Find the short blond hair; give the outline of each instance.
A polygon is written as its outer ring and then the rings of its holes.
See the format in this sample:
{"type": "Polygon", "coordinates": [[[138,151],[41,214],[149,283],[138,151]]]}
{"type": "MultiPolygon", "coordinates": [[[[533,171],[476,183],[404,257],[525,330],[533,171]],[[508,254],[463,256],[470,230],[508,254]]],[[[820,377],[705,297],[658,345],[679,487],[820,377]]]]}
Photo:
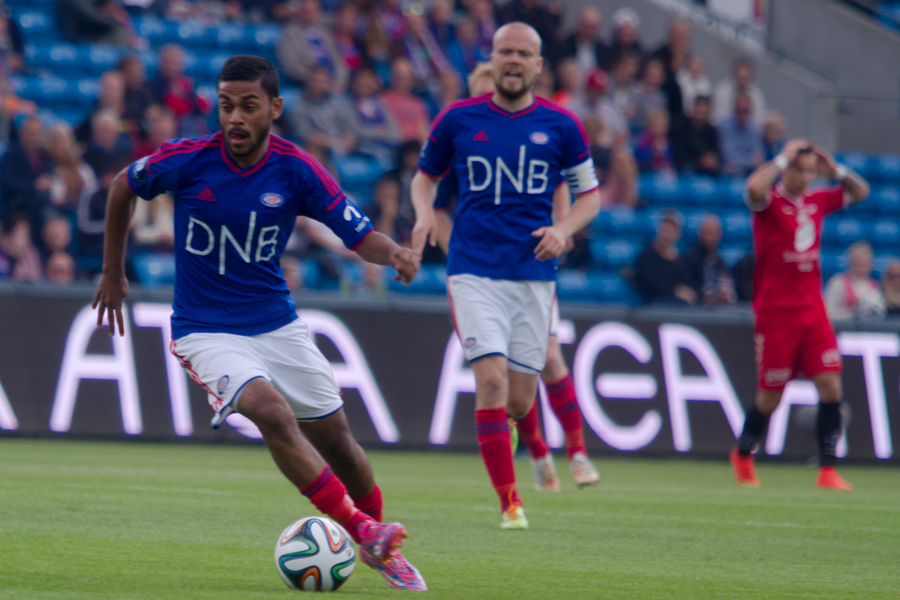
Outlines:
{"type": "Polygon", "coordinates": [[[469,75],[467,79],[467,87],[471,90],[478,81],[484,78],[493,78],[492,66],[488,63],[478,63],[471,73],[469,75]]]}

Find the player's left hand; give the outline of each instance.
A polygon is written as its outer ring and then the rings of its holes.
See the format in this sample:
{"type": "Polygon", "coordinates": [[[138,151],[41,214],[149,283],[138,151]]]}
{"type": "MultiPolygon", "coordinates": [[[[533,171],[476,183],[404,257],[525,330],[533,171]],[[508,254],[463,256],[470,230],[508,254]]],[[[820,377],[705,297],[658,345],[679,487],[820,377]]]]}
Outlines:
{"type": "Polygon", "coordinates": [[[813,146],[813,150],[817,158],[817,170],[819,174],[829,177],[833,177],[837,168],[837,164],[832,155],[827,151],[817,146],[813,146]]]}
{"type": "Polygon", "coordinates": [[[549,227],[543,227],[531,233],[533,237],[541,239],[534,251],[536,258],[540,261],[545,261],[553,259],[559,256],[565,248],[568,236],[554,225],[549,227]]]}
{"type": "Polygon", "coordinates": [[[393,281],[401,281],[404,285],[408,285],[416,275],[421,265],[421,260],[418,254],[409,248],[398,248],[391,253],[389,260],[389,265],[397,271],[397,275],[392,278],[393,281]]]}

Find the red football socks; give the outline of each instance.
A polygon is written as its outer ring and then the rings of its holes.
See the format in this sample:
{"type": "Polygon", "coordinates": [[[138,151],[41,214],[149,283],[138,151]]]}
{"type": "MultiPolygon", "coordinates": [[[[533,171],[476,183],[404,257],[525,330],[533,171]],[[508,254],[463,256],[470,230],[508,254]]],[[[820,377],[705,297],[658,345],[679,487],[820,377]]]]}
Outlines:
{"type": "Polygon", "coordinates": [[[567,374],[563,379],[555,383],[546,383],[549,401],[554,412],[562,427],[565,434],[567,455],[570,460],[575,453],[581,452],[586,454],[581,414],[578,405],[574,387],[571,377],[567,374]]]}
{"type": "Polygon", "coordinates": [[[508,420],[506,410],[502,408],[496,409],[483,409],[475,411],[476,431],[482,457],[493,485],[501,501],[501,510],[506,511],[511,504],[522,505],[521,500],[517,494],[508,420]]]}
{"type": "Polygon", "coordinates": [[[361,543],[358,534],[358,527],[361,522],[372,519],[368,515],[355,507],[343,484],[333,473],[330,467],[326,467],[316,480],[299,491],[307,497],[318,510],[327,515],[343,526],[356,542],[361,543]]]}
{"type": "Polygon", "coordinates": [[[372,492],[368,495],[362,498],[353,498],[353,502],[357,509],[365,513],[378,522],[383,522],[382,511],[383,506],[382,493],[377,483],[372,492]]]}
{"type": "Polygon", "coordinates": [[[532,459],[538,460],[547,456],[549,449],[542,435],[540,428],[540,422],[538,408],[540,401],[539,396],[535,401],[531,409],[526,416],[521,419],[517,420],[517,426],[520,438],[527,448],[532,459]]]}

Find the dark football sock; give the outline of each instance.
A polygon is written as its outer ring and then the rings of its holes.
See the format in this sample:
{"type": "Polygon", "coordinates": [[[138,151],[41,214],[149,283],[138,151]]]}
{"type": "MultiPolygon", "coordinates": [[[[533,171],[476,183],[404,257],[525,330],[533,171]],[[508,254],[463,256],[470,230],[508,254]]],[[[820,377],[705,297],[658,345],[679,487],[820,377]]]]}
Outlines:
{"type": "Polygon", "coordinates": [[[836,463],[836,447],[842,433],[839,403],[820,403],[818,409],[817,423],[816,427],[819,445],[820,459],[821,466],[834,466],[836,463]]]}
{"type": "Polygon", "coordinates": [[[740,455],[744,456],[748,456],[758,444],[769,421],[769,416],[763,415],[754,404],[748,409],[742,434],[738,440],[738,450],[740,455]]]}

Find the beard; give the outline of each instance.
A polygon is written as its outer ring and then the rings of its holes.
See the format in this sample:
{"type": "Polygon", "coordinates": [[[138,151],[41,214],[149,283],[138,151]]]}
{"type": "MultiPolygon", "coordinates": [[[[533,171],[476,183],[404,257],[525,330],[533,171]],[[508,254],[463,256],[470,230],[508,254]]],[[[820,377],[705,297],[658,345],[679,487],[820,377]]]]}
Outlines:
{"type": "Polygon", "coordinates": [[[258,138],[254,141],[252,143],[250,147],[247,151],[241,153],[236,151],[236,150],[232,145],[226,134],[225,138],[226,143],[229,151],[234,157],[241,157],[248,156],[252,154],[261,147],[261,146],[268,138],[271,126],[267,125],[260,131],[258,138]]]}
{"type": "Polygon", "coordinates": [[[501,77],[501,81],[495,80],[495,88],[498,94],[506,100],[509,101],[515,101],[521,98],[530,91],[532,82],[527,81],[523,78],[521,86],[515,90],[510,90],[503,87],[501,77]]]}

